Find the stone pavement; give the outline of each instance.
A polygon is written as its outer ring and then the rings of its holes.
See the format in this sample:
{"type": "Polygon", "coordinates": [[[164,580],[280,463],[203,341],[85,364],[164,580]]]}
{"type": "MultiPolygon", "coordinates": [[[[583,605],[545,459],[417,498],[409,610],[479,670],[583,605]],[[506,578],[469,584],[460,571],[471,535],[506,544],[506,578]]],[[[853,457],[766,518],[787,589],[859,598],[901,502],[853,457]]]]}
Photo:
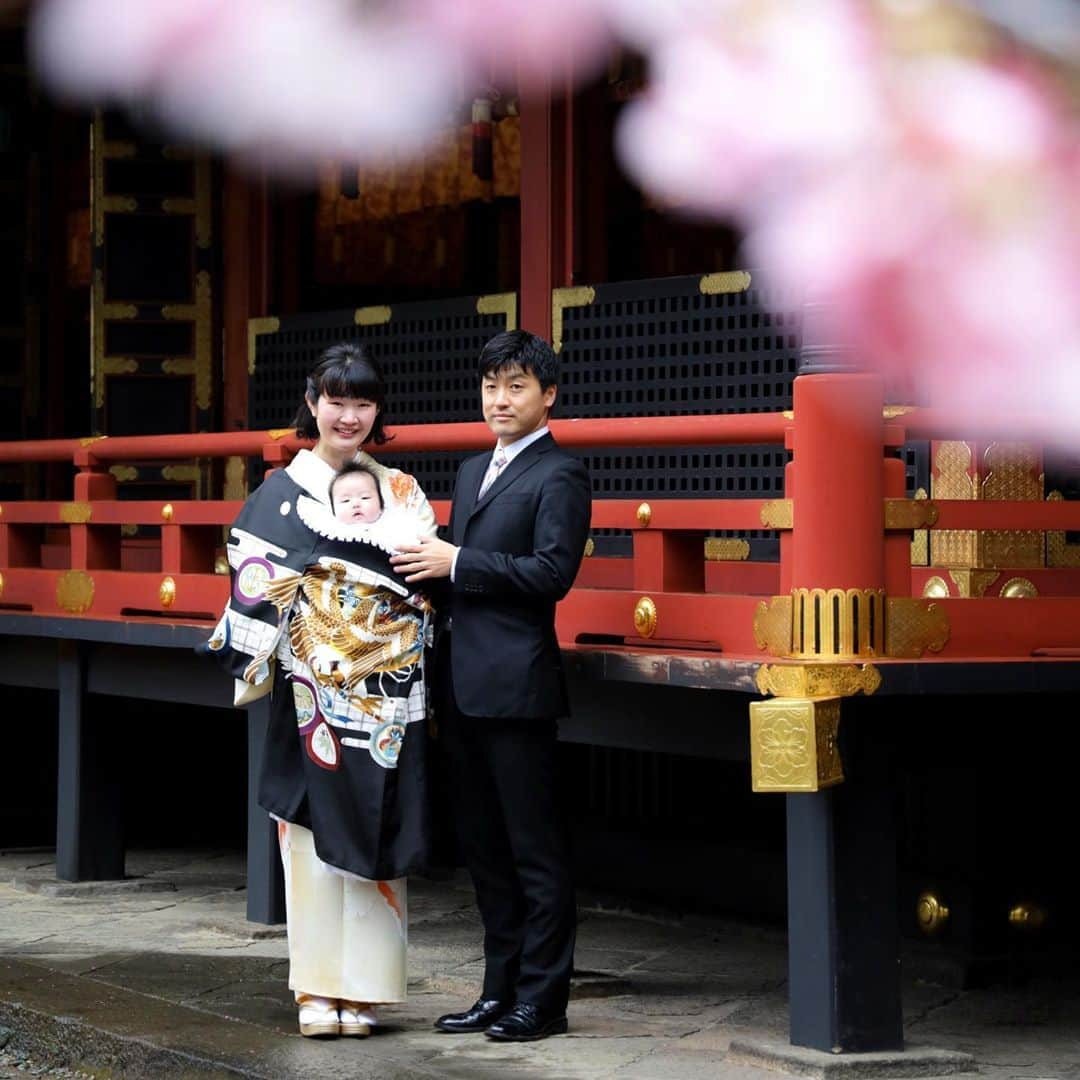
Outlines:
{"type": "MultiPolygon", "coordinates": [[[[410,881],[409,1003],[383,1010],[382,1031],[368,1040],[305,1041],[298,1034],[288,986],[284,930],[246,923],[243,860],[234,853],[131,853],[127,882],[71,885],[54,881],[51,852],[0,853],[0,1043],[7,1042],[3,1067],[18,1076],[68,1066],[102,1076],[453,1078],[465,1080],[612,1078],[630,1080],[767,1080],[778,1074],[732,1060],[731,1040],[770,1039],[786,1044],[786,952],[782,933],[719,921],[631,917],[583,895],[570,1035],[528,1045],[494,1045],[481,1036],[441,1036],[430,1027],[436,1015],[472,1002],[480,982],[481,954],[479,922],[464,879],[410,881]],[[27,1052],[31,1062],[17,1073],[11,1065],[27,1052]]],[[[998,1080],[1080,1080],[1080,976],[1060,975],[1018,988],[962,991],[909,979],[904,986],[905,1034],[909,1044],[970,1053],[981,1076],[998,1080]]]]}

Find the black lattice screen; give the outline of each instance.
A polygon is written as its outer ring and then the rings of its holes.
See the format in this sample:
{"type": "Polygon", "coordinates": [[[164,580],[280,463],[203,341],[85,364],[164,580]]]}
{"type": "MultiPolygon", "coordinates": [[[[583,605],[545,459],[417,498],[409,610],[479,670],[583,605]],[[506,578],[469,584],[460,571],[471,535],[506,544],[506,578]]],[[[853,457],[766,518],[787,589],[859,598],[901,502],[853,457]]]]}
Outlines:
{"type": "MultiPolygon", "coordinates": [[[[761,274],[689,276],[599,285],[592,290],[565,290],[556,295],[556,309],[562,306],[560,415],[585,417],[770,412],[792,408],[792,384],[799,358],[801,303],[769,285],[761,274]]],[[[634,448],[617,452],[599,451],[585,455],[593,477],[594,493],[598,498],[782,497],[786,450],[775,446],[710,447],[634,448]]],[[[752,559],[777,558],[778,544],[773,533],[720,533],[749,539],[752,559]]],[[[597,531],[597,554],[629,554],[628,535],[597,531]]]]}
{"type": "MultiPolygon", "coordinates": [[[[644,280],[556,292],[556,336],[562,366],[557,418],[768,412],[790,409],[800,349],[801,303],[756,273],[644,280]]],[[[372,308],[294,316],[255,337],[255,368],[250,387],[249,425],[255,429],[286,425],[296,411],[305,376],[322,350],[340,340],[360,340],[370,345],[387,372],[390,424],[467,421],[480,418],[475,361],[484,341],[507,325],[506,313],[480,314],[474,297],[394,306],[383,322],[372,308]]],[[[586,452],[595,498],[782,498],[783,470],[789,454],[779,445],[632,448],[586,452]]],[[[466,453],[386,454],[382,459],[416,475],[431,499],[450,498],[457,468],[466,453]]],[[[909,494],[928,485],[926,443],[905,446],[909,494]]],[[[773,532],[718,533],[748,539],[751,559],[777,559],[779,545],[773,532]]],[[[596,554],[629,555],[630,535],[608,530],[595,530],[596,554]]]]}
{"type": "MultiPolygon", "coordinates": [[[[396,305],[389,309],[362,309],[291,316],[281,320],[276,330],[255,337],[255,369],[249,385],[249,426],[254,429],[279,427],[291,421],[299,404],[306,376],[325,347],[343,341],[365,342],[384,369],[388,386],[386,421],[391,425],[468,421],[480,419],[476,362],[482,346],[492,335],[515,324],[515,297],[471,297],[396,305]]],[[[380,454],[380,460],[415,474],[430,499],[450,498],[458,466],[468,453],[380,454]]]]}

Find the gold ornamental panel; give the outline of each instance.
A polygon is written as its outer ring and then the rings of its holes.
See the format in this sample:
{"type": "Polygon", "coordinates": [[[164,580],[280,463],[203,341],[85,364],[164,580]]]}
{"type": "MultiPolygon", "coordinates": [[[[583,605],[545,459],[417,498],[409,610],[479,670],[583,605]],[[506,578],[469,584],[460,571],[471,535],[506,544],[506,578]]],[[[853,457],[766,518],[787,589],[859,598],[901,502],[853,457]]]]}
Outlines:
{"type": "Polygon", "coordinates": [[[704,295],[729,294],[733,293],[744,292],[750,288],[752,281],[751,273],[745,270],[741,271],[719,272],[705,275],[699,280],[699,291],[704,295]]]}
{"type": "Polygon", "coordinates": [[[552,341],[553,351],[557,354],[561,352],[563,344],[564,310],[570,307],[581,307],[591,305],[595,300],[595,289],[589,286],[577,286],[552,289],[552,341]]]}
{"type": "MultiPolygon", "coordinates": [[[[1046,531],[1045,541],[1046,545],[1046,565],[1050,567],[1080,567],[1080,544],[1069,544],[1066,540],[1066,531],[1046,531]]],[[[1061,491],[1053,490],[1046,497],[1047,501],[1052,501],[1056,502],[1065,500],[1061,491]]]]}
{"type": "Polygon", "coordinates": [[[947,615],[939,605],[929,600],[907,597],[889,597],[886,602],[886,631],[887,655],[894,658],[918,659],[926,652],[941,652],[949,638],[950,627],[947,615]]]}
{"type": "Polygon", "coordinates": [[[790,595],[773,597],[768,602],[762,601],[757,605],[753,620],[753,634],[758,648],[774,656],[783,657],[791,655],[792,639],[792,599],[790,595]]]}
{"type": "Polygon", "coordinates": [[[803,658],[880,656],[885,654],[886,631],[885,620],[885,592],[881,589],[792,589],[792,655],[803,658]]]}
{"type": "Polygon", "coordinates": [[[83,524],[90,521],[92,516],[92,507],[90,503],[81,501],[75,501],[60,504],[59,515],[60,521],[69,524],[83,524]]]}
{"type": "Polygon", "coordinates": [[[750,554],[750,546],[748,541],[739,539],[717,538],[707,538],[704,543],[704,553],[706,561],[744,561],[748,559],[750,554]]]}
{"type": "Polygon", "coordinates": [[[793,504],[791,499],[780,499],[767,501],[761,508],[760,515],[762,526],[769,529],[786,530],[793,528],[793,504]]]}
{"type": "Polygon", "coordinates": [[[58,606],[73,614],[80,614],[89,609],[93,601],[95,589],[93,577],[81,570],[70,570],[61,575],[57,581],[56,596],[58,606]]]}
{"type": "Polygon", "coordinates": [[[860,693],[871,695],[881,686],[881,674],[873,664],[761,664],[755,677],[756,684],[761,694],[791,698],[845,697],[860,693]]]}
{"type": "MultiPolygon", "coordinates": [[[[977,481],[972,474],[973,459],[971,446],[964,441],[944,441],[935,445],[931,471],[931,499],[971,501],[978,497],[977,481]]],[[[940,530],[933,533],[930,546],[930,563],[935,566],[975,566],[977,558],[977,533],[973,530],[940,530]]]]}
{"type": "Polygon", "coordinates": [[[375,305],[357,309],[354,313],[354,324],[360,326],[370,326],[383,325],[389,322],[392,316],[392,309],[385,305],[375,305]]]}
{"type": "MultiPolygon", "coordinates": [[[[929,532],[925,529],[916,529],[913,534],[911,545],[911,565],[916,566],[924,566],[929,564],[929,532]]],[[[927,500],[928,496],[926,489],[921,487],[915,490],[913,498],[918,501],[927,500]]]]}
{"type": "Polygon", "coordinates": [[[275,333],[280,329],[280,320],[275,317],[261,317],[248,319],[248,375],[254,375],[256,368],[256,340],[258,336],[275,333]]]}
{"type": "Polygon", "coordinates": [[[949,574],[956,586],[958,594],[961,598],[981,598],[989,587],[1000,575],[997,570],[989,569],[966,569],[956,568],[950,570],[949,574]]]}
{"type": "Polygon", "coordinates": [[[777,699],[750,704],[750,734],[752,789],[756,792],[814,792],[841,783],[844,778],[837,742],[840,714],[840,698],[819,699],[777,699]]]}
{"type": "Polygon", "coordinates": [[[516,329],[517,315],[517,294],[512,292],[481,296],[477,299],[476,308],[477,313],[483,315],[503,315],[505,319],[505,325],[504,329],[508,331],[516,329]]]}
{"type": "Polygon", "coordinates": [[[884,528],[891,530],[924,530],[936,524],[940,513],[932,501],[925,500],[925,494],[923,499],[885,499],[884,504],[884,528]]]}

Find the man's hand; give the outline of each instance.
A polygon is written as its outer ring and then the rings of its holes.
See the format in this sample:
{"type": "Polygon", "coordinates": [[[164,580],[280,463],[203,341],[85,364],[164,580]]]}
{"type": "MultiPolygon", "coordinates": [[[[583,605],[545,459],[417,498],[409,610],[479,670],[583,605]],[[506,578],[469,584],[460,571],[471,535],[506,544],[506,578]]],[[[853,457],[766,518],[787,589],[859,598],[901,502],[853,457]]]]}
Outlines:
{"type": "Polygon", "coordinates": [[[432,578],[449,578],[453,561],[457,548],[452,544],[437,538],[424,538],[414,545],[404,545],[400,548],[401,553],[391,557],[390,562],[398,574],[407,575],[404,581],[411,583],[432,578]]]}

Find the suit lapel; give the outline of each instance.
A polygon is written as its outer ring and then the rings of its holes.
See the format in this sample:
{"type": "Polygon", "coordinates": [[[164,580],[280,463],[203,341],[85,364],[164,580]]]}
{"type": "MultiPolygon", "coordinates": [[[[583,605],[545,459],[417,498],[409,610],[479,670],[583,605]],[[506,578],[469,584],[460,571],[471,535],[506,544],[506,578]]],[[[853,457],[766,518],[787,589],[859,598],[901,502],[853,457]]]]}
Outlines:
{"type": "MultiPolygon", "coordinates": [[[[511,486],[540,460],[541,455],[555,444],[549,433],[528,446],[511,460],[480,499],[474,499],[468,519],[486,506],[502,492],[511,486]]],[[[484,463],[480,476],[472,487],[477,493],[490,461],[490,457],[485,460],[481,459],[484,463]]]]}

